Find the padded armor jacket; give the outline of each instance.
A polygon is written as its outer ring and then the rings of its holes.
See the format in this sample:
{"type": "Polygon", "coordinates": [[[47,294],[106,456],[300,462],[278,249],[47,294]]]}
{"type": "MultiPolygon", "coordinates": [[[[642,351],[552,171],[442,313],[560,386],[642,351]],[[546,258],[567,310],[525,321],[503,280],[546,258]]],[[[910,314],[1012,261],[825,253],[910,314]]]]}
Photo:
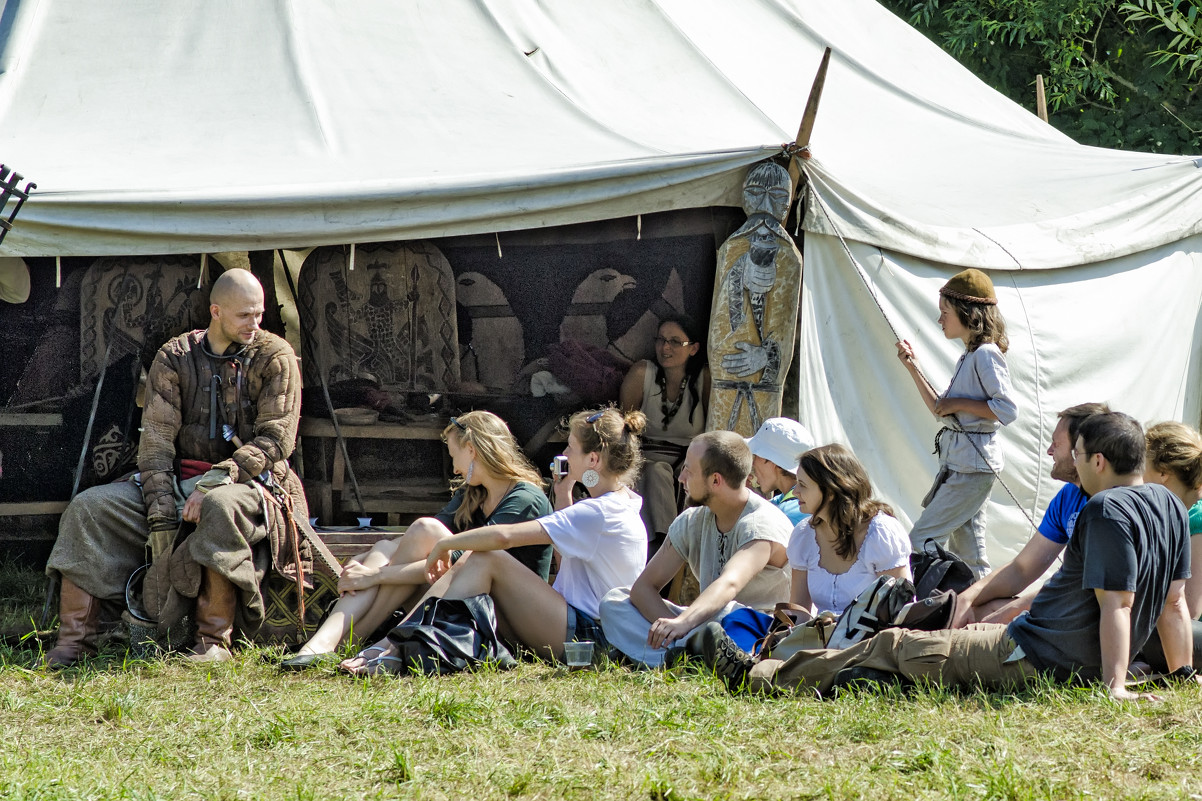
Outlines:
{"type": "MultiPolygon", "coordinates": [[[[294,449],[301,404],[301,381],[296,355],[287,341],[266,331],[258,331],[250,344],[240,350],[231,347],[225,356],[209,354],[205,329],[176,336],[160,348],[149,371],[138,460],[149,527],[153,530],[177,527],[178,519],[174,488],[178,459],[192,459],[213,463],[215,467],[228,470],[234,481],[247,484],[267,469],[292,497],[298,517],[308,516],[300,480],[290,471],[287,459],[294,449]],[[237,448],[223,437],[223,426],[231,425],[243,445],[237,448]]],[[[272,532],[273,556],[279,554],[279,532],[272,532]]]]}

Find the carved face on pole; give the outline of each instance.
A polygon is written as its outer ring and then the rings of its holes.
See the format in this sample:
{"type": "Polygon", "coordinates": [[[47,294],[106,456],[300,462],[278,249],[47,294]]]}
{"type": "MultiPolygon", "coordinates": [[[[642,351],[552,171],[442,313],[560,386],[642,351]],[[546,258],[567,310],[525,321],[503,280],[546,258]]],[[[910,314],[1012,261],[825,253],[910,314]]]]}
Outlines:
{"type": "Polygon", "coordinates": [[[749,217],[755,214],[766,214],[781,222],[787,217],[791,196],[791,181],[787,170],[772,162],[766,162],[755,166],[749,173],[744,183],[743,209],[749,217]]]}

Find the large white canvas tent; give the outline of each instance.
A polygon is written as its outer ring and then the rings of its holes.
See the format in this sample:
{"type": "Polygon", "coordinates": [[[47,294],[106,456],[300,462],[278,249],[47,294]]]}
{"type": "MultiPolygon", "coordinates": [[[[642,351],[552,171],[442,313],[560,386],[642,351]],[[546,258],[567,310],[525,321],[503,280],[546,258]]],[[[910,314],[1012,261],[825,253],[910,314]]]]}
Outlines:
{"type": "MultiPolygon", "coordinates": [[[[793,138],[823,47],[834,51],[812,143],[805,229],[800,416],[820,439],[847,441],[865,462],[881,494],[912,519],[934,469],[932,421],[893,355],[893,329],[915,344],[935,385],[947,382],[959,344],[943,341],[934,322],[936,288],[965,265],[992,270],[1011,331],[1010,366],[1023,411],[1003,435],[1008,462],[1004,476],[1027,511],[1037,515],[1055,491],[1044,455],[1058,408],[1086,400],[1106,400],[1144,420],[1198,419],[1198,314],[1202,283],[1202,161],[1080,147],[981,83],[904,23],[869,0],[636,0],[596,3],[519,0],[414,0],[364,3],[309,0],[88,3],[80,0],[8,0],[0,13],[0,159],[38,182],[38,188],[3,247],[3,256],[197,253],[487,233],[715,205],[737,205],[744,170],[793,138]]],[[[1027,537],[1022,516],[998,489],[992,513],[995,562],[1027,537]]]]}

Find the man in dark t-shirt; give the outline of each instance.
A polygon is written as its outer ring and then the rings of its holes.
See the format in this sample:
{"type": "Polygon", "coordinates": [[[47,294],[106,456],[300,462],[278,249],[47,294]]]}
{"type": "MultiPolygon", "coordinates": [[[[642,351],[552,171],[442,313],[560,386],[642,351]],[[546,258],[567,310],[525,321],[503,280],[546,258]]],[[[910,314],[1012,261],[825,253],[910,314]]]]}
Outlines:
{"type": "Polygon", "coordinates": [[[1117,486],[1094,494],[1079,515],[1074,535],[1069,541],[1062,567],[1043,587],[1033,601],[1029,614],[1019,616],[1009,627],[1011,635],[1034,665],[1066,681],[1073,672],[1089,680],[1101,678],[1105,669],[1100,628],[1112,603],[1130,610],[1125,661],[1138,653],[1155,627],[1172,582],[1190,576],[1187,524],[1180,522],[1185,508],[1171,492],[1157,483],[1134,486],[1117,486]],[[1107,597],[1113,595],[1129,596],[1128,600],[1107,597]]]}
{"type": "Polygon", "coordinates": [[[1019,685],[1044,672],[1065,680],[1071,676],[1103,681],[1114,698],[1140,697],[1125,688],[1128,666],[1155,626],[1159,628],[1168,667],[1176,676],[1196,682],[1192,667],[1192,632],[1184,595],[1185,580],[1190,576],[1188,526],[1185,507],[1167,489],[1142,483],[1145,440],[1139,422],[1121,413],[1096,414],[1081,422],[1073,454],[1082,489],[1092,497],[1078,518],[1061,570],[1037,593],[1030,610],[1009,625],[974,624],[966,628],[933,632],[889,629],[842,651],[802,651],[786,661],[767,659],[757,663],[726,640],[720,630],[706,629],[705,657],[731,688],[829,690],[842,670],[853,668],[882,671],[944,684],[971,684],[989,688],[1019,685]]]}

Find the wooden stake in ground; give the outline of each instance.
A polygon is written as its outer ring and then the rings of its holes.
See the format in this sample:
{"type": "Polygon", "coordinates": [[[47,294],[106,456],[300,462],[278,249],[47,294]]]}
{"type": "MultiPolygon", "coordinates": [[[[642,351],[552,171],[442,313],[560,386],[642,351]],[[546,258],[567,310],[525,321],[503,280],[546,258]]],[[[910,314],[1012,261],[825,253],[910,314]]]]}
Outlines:
{"type": "Polygon", "coordinates": [[[1036,88],[1036,111],[1040,119],[1048,123],[1048,115],[1043,75],[1037,75],[1035,84],[1036,88]]]}

